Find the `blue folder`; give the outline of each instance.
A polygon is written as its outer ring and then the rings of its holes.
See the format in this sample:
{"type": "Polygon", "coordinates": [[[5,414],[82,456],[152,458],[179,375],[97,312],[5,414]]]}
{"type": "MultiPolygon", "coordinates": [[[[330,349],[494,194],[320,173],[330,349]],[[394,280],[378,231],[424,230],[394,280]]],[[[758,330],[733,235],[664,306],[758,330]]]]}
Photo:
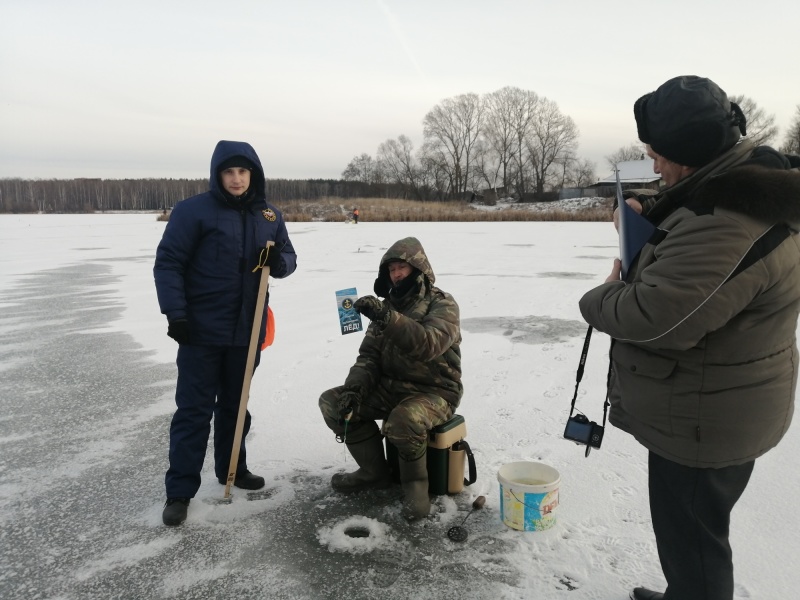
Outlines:
{"type": "Polygon", "coordinates": [[[636,258],[655,230],[655,226],[627,205],[623,198],[618,169],[616,173],[617,200],[620,211],[619,220],[619,236],[621,268],[621,277],[625,280],[630,266],[636,258]]]}

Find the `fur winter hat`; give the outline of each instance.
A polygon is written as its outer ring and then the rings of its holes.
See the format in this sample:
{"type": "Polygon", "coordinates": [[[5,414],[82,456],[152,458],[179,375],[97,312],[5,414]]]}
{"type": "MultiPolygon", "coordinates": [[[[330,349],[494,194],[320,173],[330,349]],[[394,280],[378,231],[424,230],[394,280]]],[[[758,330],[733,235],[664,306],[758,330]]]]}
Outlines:
{"type": "Polygon", "coordinates": [[[746,119],[737,103],[730,102],[726,94],[719,86],[709,79],[695,76],[680,76],[667,81],[656,90],[639,98],[634,105],[634,113],[637,125],[639,139],[650,146],[656,153],[677,164],[690,167],[699,167],[708,163],[735,145],[746,132],[746,119]]]}

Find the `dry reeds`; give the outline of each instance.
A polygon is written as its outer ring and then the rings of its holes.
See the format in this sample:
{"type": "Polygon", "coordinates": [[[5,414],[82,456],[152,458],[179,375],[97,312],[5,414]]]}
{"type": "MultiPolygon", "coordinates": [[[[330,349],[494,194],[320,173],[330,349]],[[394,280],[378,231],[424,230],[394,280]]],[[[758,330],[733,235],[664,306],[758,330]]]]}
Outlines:
{"type": "MultiPolygon", "coordinates": [[[[465,202],[425,202],[397,199],[360,199],[356,202],[331,197],[313,201],[294,200],[276,203],[286,222],[344,222],[351,218],[352,211],[357,205],[360,215],[359,220],[367,222],[486,222],[531,221],[611,221],[611,201],[603,205],[566,211],[557,204],[550,208],[547,203],[520,203],[486,209],[477,207],[465,202]]],[[[169,214],[159,214],[158,221],[169,221],[169,214]]]]}
{"type": "Polygon", "coordinates": [[[419,222],[542,221],[611,221],[610,200],[607,206],[570,210],[555,207],[548,209],[545,203],[528,204],[522,203],[488,209],[482,209],[465,202],[425,202],[396,199],[362,199],[347,202],[340,198],[325,198],[315,201],[286,201],[278,205],[286,221],[305,222],[311,221],[342,222],[350,219],[353,208],[358,207],[360,215],[359,221],[370,222],[419,222]]]}

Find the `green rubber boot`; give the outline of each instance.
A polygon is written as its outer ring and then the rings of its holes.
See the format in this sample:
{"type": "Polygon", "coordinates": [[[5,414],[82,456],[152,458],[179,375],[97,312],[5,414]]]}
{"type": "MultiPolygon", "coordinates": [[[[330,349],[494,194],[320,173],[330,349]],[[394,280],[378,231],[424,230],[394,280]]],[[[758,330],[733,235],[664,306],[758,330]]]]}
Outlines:
{"type": "Polygon", "coordinates": [[[384,456],[383,444],[381,435],[377,434],[363,442],[353,443],[346,443],[348,450],[360,468],[351,473],[336,473],[331,480],[331,484],[334,490],[341,493],[351,493],[369,489],[385,489],[391,485],[390,471],[384,456]]]}
{"type": "Polygon", "coordinates": [[[430,511],[431,505],[428,493],[429,485],[426,455],[425,451],[419,458],[409,461],[400,456],[399,461],[399,468],[401,483],[404,494],[402,513],[407,520],[412,521],[427,517],[430,511]]]}

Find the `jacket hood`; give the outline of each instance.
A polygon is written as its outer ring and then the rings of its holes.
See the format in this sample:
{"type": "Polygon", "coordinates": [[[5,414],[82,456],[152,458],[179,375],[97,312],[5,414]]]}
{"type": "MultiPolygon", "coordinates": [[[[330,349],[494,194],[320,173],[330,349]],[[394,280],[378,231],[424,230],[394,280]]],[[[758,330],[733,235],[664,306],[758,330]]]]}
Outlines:
{"type": "Polygon", "coordinates": [[[392,260],[403,260],[423,273],[431,284],[435,283],[435,276],[431,266],[423,248],[419,240],[413,237],[407,237],[396,242],[391,246],[383,256],[380,263],[379,274],[388,276],[388,263],[392,260]]]}
{"type": "Polygon", "coordinates": [[[796,229],[800,222],[800,169],[793,167],[795,158],[780,153],[768,147],[758,147],[747,160],[735,167],[710,179],[703,190],[704,200],[715,206],[745,214],[761,221],[772,223],[781,222],[786,223],[796,229]]]}
{"type": "Polygon", "coordinates": [[[647,218],[656,225],[680,206],[685,206],[698,214],[713,212],[715,207],[729,209],[766,222],[786,222],[794,227],[800,221],[800,203],[792,199],[798,197],[800,181],[800,157],[780,153],[766,146],[754,147],[750,140],[744,140],[726,153],[674,185],[653,196],[653,203],[647,214],[647,218]]]}
{"type": "Polygon", "coordinates": [[[225,161],[238,156],[245,157],[255,165],[251,175],[251,182],[248,195],[255,199],[265,199],[265,176],[261,162],[255,150],[249,143],[236,141],[221,140],[217,144],[212,155],[210,168],[209,187],[210,191],[216,196],[224,199],[225,195],[224,191],[221,187],[218,175],[221,166],[225,161]]]}
{"type": "Polygon", "coordinates": [[[387,297],[392,286],[388,271],[388,263],[393,260],[402,260],[419,270],[427,281],[429,286],[434,286],[435,276],[426,254],[419,240],[413,237],[407,237],[396,242],[388,249],[381,259],[378,276],[375,281],[374,290],[378,296],[387,297]]]}

